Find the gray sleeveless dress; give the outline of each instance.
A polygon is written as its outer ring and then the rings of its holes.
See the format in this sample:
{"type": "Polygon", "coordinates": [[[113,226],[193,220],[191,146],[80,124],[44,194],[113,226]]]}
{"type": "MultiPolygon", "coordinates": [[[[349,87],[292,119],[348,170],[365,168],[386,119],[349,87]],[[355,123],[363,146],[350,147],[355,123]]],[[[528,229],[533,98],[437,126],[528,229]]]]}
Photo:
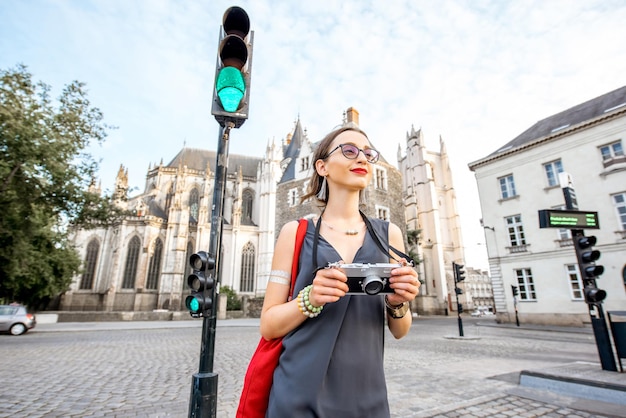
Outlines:
{"type": "MultiPolygon", "coordinates": [[[[319,317],[308,319],[299,327],[283,338],[283,349],[278,366],[275,371],[266,418],[304,418],[308,417],[329,418],[384,418],[390,416],[383,364],[383,344],[385,311],[383,295],[347,295],[335,303],[326,304],[319,317]]],[[[316,268],[342,259],[333,247],[320,236],[318,246],[318,262],[312,261],[312,251],[315,226],[310,220],[299,260],[300,268],[293,295],[312,282],[316,268]]],[[[378,262],[389,263],[389,257],[378,248],[370,235],[366,233],[363,246],[358,250],[353,262],[370,263],[378,262]]],[[[371,218],[372,227],[377,233],[384,247],[388,247],[388,222],[371,218]]]]}

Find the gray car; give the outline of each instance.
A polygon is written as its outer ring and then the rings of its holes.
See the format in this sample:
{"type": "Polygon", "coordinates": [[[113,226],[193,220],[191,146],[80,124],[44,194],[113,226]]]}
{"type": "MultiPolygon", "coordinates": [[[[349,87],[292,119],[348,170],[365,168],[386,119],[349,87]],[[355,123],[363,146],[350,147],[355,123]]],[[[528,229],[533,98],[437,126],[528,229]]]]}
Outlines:
{"type": "Polygon", "coordinates": [[[26,307],[16,304],[12,304],[10,305],[0,305],[0,332],[7,332],[13,335],[20,335],[25,333],[36,326],[36,318],[34,314],[28,313],[26,307]]]}

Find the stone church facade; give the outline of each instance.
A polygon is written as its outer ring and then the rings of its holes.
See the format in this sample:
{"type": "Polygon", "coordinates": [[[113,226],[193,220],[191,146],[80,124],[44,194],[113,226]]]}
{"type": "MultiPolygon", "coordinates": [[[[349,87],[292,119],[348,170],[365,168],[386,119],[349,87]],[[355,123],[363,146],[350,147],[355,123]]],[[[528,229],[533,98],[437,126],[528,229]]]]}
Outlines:
{"type": "MultiPolygon", "coordinates": [[[[83,262],[83,271],[75,277],[69,290],[62,296],[60,309],[70,311],[123,311],[184,310],[184,298],[190,293],[185,280],[190,271],[188,260],[192,253],[209,248],[216,151],[184,148],[167,164],[162,163],[148,168],[144,192],[128,199],[128,172],[121,166],[116,178],[115,195],[116,203],[133,213],[119,223],[107,228],[74,231],[74,242],[83,262]]],[[[229,286],[240,295],[261,296],[265,293],[276,236],[286,222],[303,217],[317,216],[321,209],[313,202],[299,203],[314,165],[311,158],[318,142],[311,142],[298,119],[293,130],[281,144],[268,143],[263,158],[229,154],[221,254],[221,286],[229,286]]],[[[420,275],[434,282],[426,294],[432,301],[417,305],[421,313],[439,313],[447,303],[445,282],[449,272],[444,262],[450,257],[461,260],[459,218],[441,213],[441,205],[453,203],[453,196],[442,202],[438,197],[450,195],[450,189],[435,187],[438,198],[424,206],[415,185],[428,180],[429,171],[422,168],[424,158],[415,155],[426,152],[415,143],[413,130],[407,137],[406,157],[398,150],[399,170],[382,158],[376,165],[372,182],[365,192],[363,211],[370,216],[388,220],[398,225],[406,234],[407,228],[416,230],[427,224],[426,232],[437,226],[450,228],[445,234],[429,234],[421,251],[415,246],[409,248],[425,257],[437,257],[437,261],[420,268],[420,275]],[[429,221],[433,202],[440,208],[434,215],[449,220],[442,226],[440,221],[429,221]],[[414,216],[416,212],[427,215],[414,216]]],[[[359,114],[351,107],[344,115],[343,124],[359,124],[359,114]]],[[[451,178],[438,175],[445,184],[451,185],[451,178]]],[[[448,161],[444,159],[431,162],[432,166],[448,161]]]]}

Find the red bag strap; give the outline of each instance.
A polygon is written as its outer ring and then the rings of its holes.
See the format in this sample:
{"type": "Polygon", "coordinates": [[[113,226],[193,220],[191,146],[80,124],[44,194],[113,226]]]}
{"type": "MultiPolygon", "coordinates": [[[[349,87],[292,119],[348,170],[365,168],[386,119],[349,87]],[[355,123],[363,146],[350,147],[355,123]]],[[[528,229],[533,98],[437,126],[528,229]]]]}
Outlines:
{"type": "Polygon", "coordinates": [[[299,261],[299,257],[304,239],[305,237],[308,224],[308,220],[303,218],[299,220],[299,224],[297,229],[295,243],[292,266],[290,291],[289,294],[291,299],[294,289],[296,278],[298,271],[299,261]]]}

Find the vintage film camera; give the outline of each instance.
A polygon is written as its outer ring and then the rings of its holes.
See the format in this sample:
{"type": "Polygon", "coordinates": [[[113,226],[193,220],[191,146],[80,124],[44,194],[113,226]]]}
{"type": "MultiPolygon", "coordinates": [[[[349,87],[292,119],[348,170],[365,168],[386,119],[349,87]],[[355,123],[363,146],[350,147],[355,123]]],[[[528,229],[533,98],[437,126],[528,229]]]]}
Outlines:
{"type": "Polygon", "coordinates": [[[329,263],[328,268],[339,268],[343,270],[348,279],[347,283],[349,288],[348,294],[357,294],[376,295],[380,293],[394,293],[393,289],[389,287],[389,278],[393,269],[401,267],[401,264],[379,263],[362,263],[344,264],[337,262],[333,263],[329,263]]]}

